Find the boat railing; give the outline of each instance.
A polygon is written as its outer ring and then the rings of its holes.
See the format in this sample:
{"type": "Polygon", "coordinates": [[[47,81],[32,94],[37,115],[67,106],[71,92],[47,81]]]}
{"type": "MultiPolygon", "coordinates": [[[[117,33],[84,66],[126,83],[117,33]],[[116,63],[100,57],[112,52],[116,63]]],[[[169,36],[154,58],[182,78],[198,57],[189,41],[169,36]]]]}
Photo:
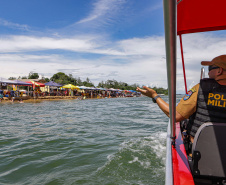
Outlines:
{"type": "Polygon", "coordinates": [[[169,100],[169,107],[171,130],[171,135],[172,143],[174,143],[175,139],[175,134],[176,126],[175,128],[176,116],[176,63],[177,59],[176,46],[177,41],[176,34],[176,29],[177,31],[176,24],[176,13],[177,9],[176,2],[175,0],[163,0],[164,9],[165,37],[166,54],[167,72],[169,100]]]}

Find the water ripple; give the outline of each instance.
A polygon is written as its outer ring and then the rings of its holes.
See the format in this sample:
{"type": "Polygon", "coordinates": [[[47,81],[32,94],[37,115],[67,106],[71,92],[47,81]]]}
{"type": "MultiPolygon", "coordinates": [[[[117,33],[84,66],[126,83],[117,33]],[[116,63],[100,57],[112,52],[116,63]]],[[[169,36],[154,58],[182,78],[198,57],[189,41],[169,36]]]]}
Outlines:
{"type": "Polygon", "coordinates": [[[80,101],[76,100],[54,101],[45,101],[37,103],[33,103],[15,104],[11,103],[5,104],[0,104],[0,127],[1,131],[0,136],[0,161],[1,165],[0,172],[0,184],[90,184],[164,184],[165,146],[166,128],[168,119],[149,98],[141,97],[139,98],[95,99],[80,101]]]}

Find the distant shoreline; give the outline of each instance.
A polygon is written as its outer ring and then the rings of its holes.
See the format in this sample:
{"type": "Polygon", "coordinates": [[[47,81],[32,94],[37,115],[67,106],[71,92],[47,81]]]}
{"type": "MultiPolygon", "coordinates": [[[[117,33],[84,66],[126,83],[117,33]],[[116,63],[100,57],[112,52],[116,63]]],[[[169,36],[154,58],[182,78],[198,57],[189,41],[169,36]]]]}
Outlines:
{"type": "MultiPolygon", "coordinates": [[[[22,99],[24,104],[25,103],[38,103],[44,101],[52,101],[69,100],[78,100],[95,99],[104,99],[109,97],[100,97],[87,98],[83,98],[82,96],[47,96],[34,98],[32,97],[27,96],[25,97],[14,97],[14,101],[11,100],[11,98],[5,97],[3,99],[0,103],[20,103],[22,102],[18,102],[22,99]]],[[[109,98],[117,98],[117,97],[111,97],[109,98]]],[[[119,97],[118,98],[121,98],[123,97],[120,97],[119,97]]],[[[126,97],[124,97],[124,98],[128,98],[126,97]]]]}

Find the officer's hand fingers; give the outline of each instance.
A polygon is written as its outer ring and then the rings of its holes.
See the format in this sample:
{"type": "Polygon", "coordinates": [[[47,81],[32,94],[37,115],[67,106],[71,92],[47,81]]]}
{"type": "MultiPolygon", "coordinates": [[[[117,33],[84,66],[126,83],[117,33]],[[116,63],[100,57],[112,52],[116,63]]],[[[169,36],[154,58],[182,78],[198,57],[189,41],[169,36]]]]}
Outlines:
{"type": "Polygon", "coordinates": [[[149,91],[152,90],[146,86],[143,86],[143,88],[149,91]]]}

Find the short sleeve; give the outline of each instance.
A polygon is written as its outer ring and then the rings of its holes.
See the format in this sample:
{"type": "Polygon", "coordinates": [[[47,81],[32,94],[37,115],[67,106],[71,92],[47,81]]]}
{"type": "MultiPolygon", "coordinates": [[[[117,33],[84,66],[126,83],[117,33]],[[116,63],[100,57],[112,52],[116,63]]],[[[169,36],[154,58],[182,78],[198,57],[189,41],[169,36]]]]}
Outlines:
{"type": "Polygon", "coordinates": [[[196,85],[188,91],[186,95],[184,95],[184,96],[180,101],[176,108],[177,112],[182,116],[187,119],[196,111],[197,101],[198,92],[199,88],[199,84],[196,85]]]}

